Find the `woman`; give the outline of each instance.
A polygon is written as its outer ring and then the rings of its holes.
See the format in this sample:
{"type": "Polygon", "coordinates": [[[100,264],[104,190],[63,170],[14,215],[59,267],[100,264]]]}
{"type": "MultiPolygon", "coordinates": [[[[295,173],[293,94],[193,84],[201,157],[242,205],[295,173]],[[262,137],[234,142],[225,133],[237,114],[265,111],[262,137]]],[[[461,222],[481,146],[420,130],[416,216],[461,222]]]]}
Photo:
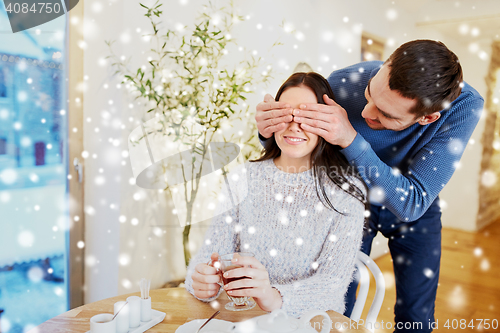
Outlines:
{"type": "MultiPolygon", "coordinates": [[[[190,263],[186,280],[186,289],[200,300],[209,301],[215,299],[221,291],[219,284],[220,278],[215,268],[207,264],[208,260],[216,261],[218,253],[252,252],[255,257],[239,257],[238,264],[246,267],[226,272],[227,277],[252,277],[228,283],[224,288],[230,296],[251,296],[264,311],[282,308],[290,315],[298,317],[310,309],[344,311],[344,295],[353,275],[355,259],[361,243],[364,220],[366,186],[356,175],[336,146],[333,146],[317,135],[303,131],[298,124],[292,121],[287,128],[274,134],[274,139],[267,140],[263,155],[258,159],[245,165],[247,178],[249,182],[248,195],[241,204],[214,218],[205,238],[205,243],[190,263]]],[[[323,103],[323,94],[333,99],[333,93],[326,79],[317,73],[294,73],[279,89],[275,100],[283,101],[295,108],[304,103],[323,103]]]]}

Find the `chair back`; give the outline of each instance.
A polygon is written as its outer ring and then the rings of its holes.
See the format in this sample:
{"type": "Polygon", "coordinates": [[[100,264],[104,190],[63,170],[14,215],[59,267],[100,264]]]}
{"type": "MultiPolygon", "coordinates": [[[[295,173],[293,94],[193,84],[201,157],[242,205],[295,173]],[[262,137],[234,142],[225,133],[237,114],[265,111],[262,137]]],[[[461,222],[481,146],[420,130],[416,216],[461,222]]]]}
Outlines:
{"type": "Polygon", "coordinates": [[[365,322],[365,327],[372,332],[374,332],[374,328],[385,294],[385,281],[382,273],[374,261],[364,253],[360,251],[357,256],[356,265],[359,275],[359,290],[353,310],[350,319],[351,319],[357,322],[360,320],[363,309],[365,305],[369,289],[370,279],[367,268],[371,271],[375,279],[376,287],[375,295],[367,315],[365,322]]]}

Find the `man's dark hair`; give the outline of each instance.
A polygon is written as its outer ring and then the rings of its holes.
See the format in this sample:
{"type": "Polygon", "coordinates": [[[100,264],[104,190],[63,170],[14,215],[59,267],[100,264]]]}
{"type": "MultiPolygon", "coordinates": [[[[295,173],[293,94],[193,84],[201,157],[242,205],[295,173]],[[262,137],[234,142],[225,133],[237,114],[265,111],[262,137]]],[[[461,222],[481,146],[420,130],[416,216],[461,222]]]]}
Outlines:
{"type": "Polygon", "coordinates": [[[463,76],[462,69],[458,57],[441,42],[429,40],[414,40],[401,45],[389,58],[386,62],[389,67],[389,89],[398,91],[403,97],[417,100],[417,104],[410,110],[417,118],[444,109],[454,100],[460,95],[461,91],[463,76]]]}

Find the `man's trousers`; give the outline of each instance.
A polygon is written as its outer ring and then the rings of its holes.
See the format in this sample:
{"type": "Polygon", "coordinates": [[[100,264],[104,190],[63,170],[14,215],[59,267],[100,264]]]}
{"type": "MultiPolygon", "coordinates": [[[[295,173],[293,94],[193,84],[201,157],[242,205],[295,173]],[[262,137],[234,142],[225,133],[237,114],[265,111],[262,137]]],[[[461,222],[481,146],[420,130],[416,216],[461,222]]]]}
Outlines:
{"type": "MultiPolygon", "coordinates": [[[[432,332],[428,324],[434,322],[434,310],[439,274],[441,251],[441,214],[439,204],[439,198],[437,198],[421,218],[413,222],[405,222],[401,221],[387,209],[380,206],[372,206],[369,225],[364,232],[362,250],[366,254],[370,254],[373,239],[379,231],[388,239],[388,243],[393,262],[396,290],[396,303],[394,308],[395,316],[395,332],[432,332]]],[[[358,283],[354,280],[349,287],[346,297],[346,310],[344,314],[349,317],[354,306],[356,290],[358,283]]],[[[370,301],[364,306],[369,306],[370,301]]]]}

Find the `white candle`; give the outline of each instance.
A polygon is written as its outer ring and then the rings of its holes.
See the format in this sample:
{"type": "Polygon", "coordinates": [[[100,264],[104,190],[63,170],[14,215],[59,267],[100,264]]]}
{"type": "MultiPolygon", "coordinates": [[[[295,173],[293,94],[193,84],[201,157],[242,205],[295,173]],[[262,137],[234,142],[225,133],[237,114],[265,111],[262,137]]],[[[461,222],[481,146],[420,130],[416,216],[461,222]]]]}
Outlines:
{"type": "Polygon", "coordinates": [[[151,313],[151,298],[146,298],[148,299],[141,299],[141,321],[145,322],[150,321],[152,316],[151,313]]]}
{"type": "Polygon", "coordinates": [[[141,307],[140,297],[136,296],[131,296],[127,298],[129,309],[129,327],[131,328],[135,328],[139,326],[140,325],[141,307]]]}
{"type": "Polygon", "coordinates": [[[116,315],[118,311],[120,311],[119,312],[115,319],[116,321],[116,333],[127,333],[129,329],[129,305],[124,305],[127,303],[124,301],[119,301],[121,302],[116,302],[114,305],[114,315],[116,315]]]}

